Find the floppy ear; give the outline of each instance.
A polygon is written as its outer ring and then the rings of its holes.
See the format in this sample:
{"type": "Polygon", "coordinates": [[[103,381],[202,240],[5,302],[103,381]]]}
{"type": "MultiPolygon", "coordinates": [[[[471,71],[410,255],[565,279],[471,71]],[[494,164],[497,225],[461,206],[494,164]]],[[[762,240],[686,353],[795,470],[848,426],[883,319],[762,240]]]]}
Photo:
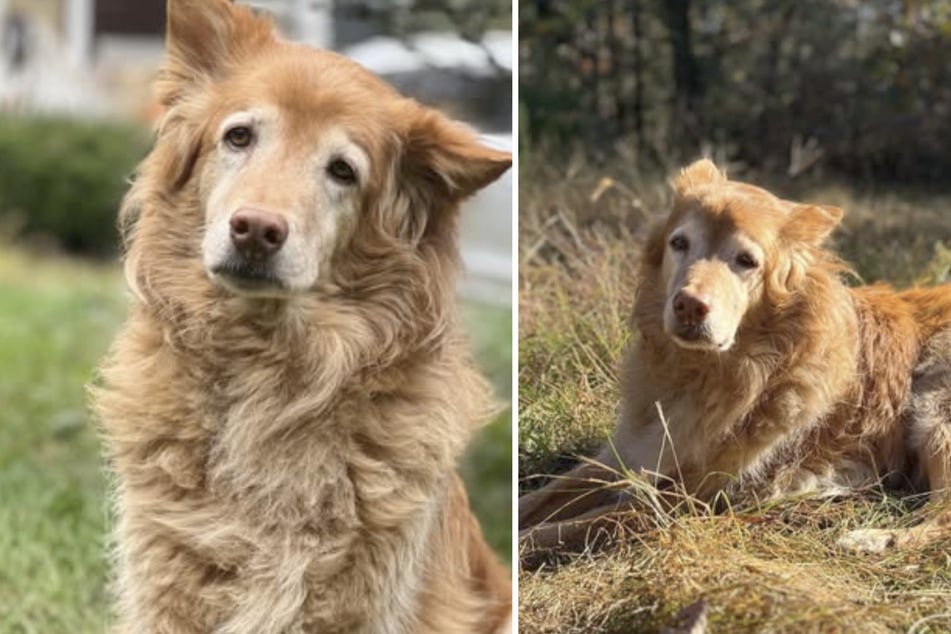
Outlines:
{"type": "Polygon", "coordinates": [[[176,191],[182,188],[190,179],[202,149],[202,128],[188,123],[187,118],[171,116],[166,118],[158,132],[159,136],[165,141],[157,144],[153,152],[155,168],[163,175],[161,181],[171,187],[171,191],[176,191]]]}
{"type": "Polygon", "coordinates": [[[833,206],[800,204],[793,207],[789,217],[782,230],[782,235],[789,240],[796,241],[818,246],[828,237],[840,222],[843,216],[843,209],[833,206]]]}
{"type": "Polygon", "coordinates": [[[722,183],[727,181],[726,175],[709,159],[704,158],[696,161],[687,167],[682,169],[674,184],[675,189],[678,194],[682,194],[691,189],[701,185],[717,183],[722,183]]]}
{"type": "Polygon", "coordinates": [[[440,114],[432,111],[423,111],[411,127],[405,143],[403,164],[404,176],[418,188],[426,188],[452,202],[458,202],[472,195],[500,177],[512,164],[511,153],[491,149],[479,143],[474,133],[461,125],[450,121],[440,114]]]}
{"type": "Polygon", "coordinates": [[[234,62],[240,58],[243,51],[252,50],[274,39],[273,27],[267,19],[256,16],[249,8],[232,5],[229,0],[167,0],[166,56],[159,88],[161,101],[165,105],[171,105],[189,85],[220,78],[234,62]]]}

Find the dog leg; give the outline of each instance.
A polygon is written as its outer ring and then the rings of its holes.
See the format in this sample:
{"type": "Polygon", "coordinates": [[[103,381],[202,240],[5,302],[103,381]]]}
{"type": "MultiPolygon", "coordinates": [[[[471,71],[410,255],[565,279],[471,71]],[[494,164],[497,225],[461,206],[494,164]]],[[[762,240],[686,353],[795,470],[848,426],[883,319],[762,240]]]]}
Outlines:
{"type": "Polygon", "coordinates": [[[546,523],[521,531],[519,535],[522,565],[531,568],[535,562],[551,553],[578,553],[599,548],[609,542],[633,515],[630,508],[625,508],[623,502],[619,501],[613,503],[597,507],[567,520],[546,523]]]}
{"type": "Polygon", "coordinates": [[[924,546],[934,541],[951,535],[951,481],[951,438],[949,438],[948,451],[940,454],[933,454],[929,456],[925,464],[931,493],[929,503],[932,507],[938,507],[937,514],[919,525],[899,532],[895,537],[895,545],[899,548],[924,546]]]}
{"type": "Polygon", "coordinates": [[[871,553],[880,553],[895,547],[897,530],[868,528],[850,531],[839,538],[836,543],[838,547],[849,551],[871,553]]]}
{"type": "MultiPolygon", "coordinates": [[[[911,549],[924,546],[951,533],[951,512],[946,509],[937,515],[926,520],[920,524],[909,528],[886,529],[866,528],[853,530],[841,536],[836,542],[839,547],[853,552],[878,553],[898,549],[911,549]]],[[[932,493],[929,505],[945,504],[949,499],[943,492],[932,493]]]]}
{"type": "Polygon", "coordinates": [[[612,441],[601,450],[597,457],[556,478],[541,489],[529,493],[519,498],[519,528],[524,529],[540,524],[573,518],[599,507],[607,507],[619,500],[620,489],[626,488],[627,482],[618,482],[626,472],[640,473],[646,470],[652,474],[651,480],[667,477],[676,472],[673,466],[673,454],[669,447],[663,426],[657,420],[645,426],[626,424],[622,421],[615,431],[612,441]]]}
{"type": "Polygon", "coordinates": [[[951,535],[951,471],[951,428],[945,423],[935,435],[926,446],[928,456],[921,456],[931,493],[929,505],[938,509],[934,516],[917,526],[897,531],[894,537],[895,548],[912,548],[924,546],[934,541],[951,535]]]}
{"type": "Polygon", "coordinates": [[[585,463],[560,476],[539,490],[531,492],[519,498],[519,528],[525,528],[578,516],[592,509],[608,505],[618,498],[616,465],[585,463]]]}
{"type": "Polygon", "coordinates": [[[912,447],[916,449],[921,470],[926,478],[930,496],[929,505],[937,509],[935,515],[917,526],[905,529],[863,529],[852,531],[839,539],[839,545],[848,549],[866,552],[880,552],[892,548],[916,548],[951,535],[951,379],[951,331],[946,331],[931,341],[917,369],[913,385],[914,396],[911,404],[910,435],[912,447]]]}

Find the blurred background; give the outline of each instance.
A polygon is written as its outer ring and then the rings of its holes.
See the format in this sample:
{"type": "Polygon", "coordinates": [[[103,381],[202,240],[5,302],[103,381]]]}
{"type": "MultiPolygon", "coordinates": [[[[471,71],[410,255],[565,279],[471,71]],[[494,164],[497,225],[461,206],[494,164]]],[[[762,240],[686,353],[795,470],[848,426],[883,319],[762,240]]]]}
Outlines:
{"type": "Polygon", "coordinates": [[[951,2],[936,0],[807,0],[799,1],[755,0],[585,1],[520,1],[520,140],[533,147],[555,140],[570,147],[584,144],[600,159],[619,154],[645,168],[670,168],[705,151],[722,161],[796,177],[836,176],[852,180],[942,182],[951,165],[947,142],[951,126],[951,2]]]}
{"type": "MultiPolygon", "coordinates": [[[[542,482],[527,475],[559,472],[603,443],[616,421],[618,361],[631,336],[627,326],[645,234],[667,212],[671,198],[669,180],[681,166],[706,154],[735,178],[759,184],[788,199],[843,207],[846,217],[829,245],[855,268],[847,283],[883,281],[900,287],[948,282],[951,260],[951,1],[935,0],[519,0],[519,325],[519,469],[522,491],[542,482]]],[[[935,610],[947,612],[947,600],[930,603],[926,597],[949,591],[947,568],[933,575],[912,559],[904,569],[921,571],[898,580],[897,569],[875,563],[865,578],[844,564],[839,552],[817,550],[808,529],[778,534],[759,527],[751,540],[789,548],[781,555],[736,545],[725,532],[708,544],[690,533],[675,552],[665,531],[647,538],[629,553],[520,576],[520,632],[655,632],[699,595],[717,598],[710,627],[724,632],[905,630],[935,610]],[[796,571],[808,570],[809,579],[840,577],[854,606],[832,596],[817,599],[790,586],[796,571]],[[901,592],[878,592],[903,584],[901,592]]],[[[846,511],[834,518],[812,513],[809,521],[834,526],[862,520],[846,511]]]]}
{"type": "MultiPolygon", "coordinates": [[[[162,113],[149,88],[163,52],[165,0],[0,0],[0,632],[79,633],[104,631],[108,607],[106,579],[107,486],[94,425],[87,412],[85,388],[125,313],[126,298],[119,272],[115,215],[130,174],[149,149],[151,129],[162,113]]],[[[347,54],[418,99],[470,124],[484,135],[485,143],[504,149],[512,148],[512,9],[510,0],[256,0],[245,3],[272,15],[286,37],[347,54]]],[[[494,382],[499,401],[511,404],[512,322],[511,174],[507,175],[463,209],[463,254],[467,271],[460,284],[460,304],[481,366],[494,382]]],[[[474,506],[493,545],[507,561],[511,551],[511,406],[480,434],[462,467],[474,506]]]]}

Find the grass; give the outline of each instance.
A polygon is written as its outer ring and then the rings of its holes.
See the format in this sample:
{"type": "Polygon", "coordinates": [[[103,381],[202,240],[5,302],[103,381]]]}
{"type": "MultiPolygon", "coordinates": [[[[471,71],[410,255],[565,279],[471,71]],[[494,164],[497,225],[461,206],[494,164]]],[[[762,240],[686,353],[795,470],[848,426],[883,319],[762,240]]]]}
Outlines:
{"type": "MultiPolygon", "coordinates": [[[[80,634],[104,632],[108,621],[107,564],[104,553],[108,518],[105,477],[100,460],[98,441],[88,415],[84,388],[124,314],[124,297],[119,272],[114,267],[56,258],[42,258],[0,243],[0,387],[0,634],[80,634]]],[[[479,489],[472,499],[492,544],[507,561],[511,552],[511,414],[501,414],[494,423],[482,431],[465,460],[462,469],[472,490],[479,489]]],[[[478,359],[496,384],[501,399],[511,391],[510,310],[489,306],[465,305],[464,316],[471,329],[478,359]]]]}
{"type": "Polygon", "coordinates": [[[894,525],[903,516],[897,501],[843,500],[822,502],[799,501],[784,503],[768,509],[748,509],[718,516],[699,511],[671,518],[669,523],[625,535],[609,553],[581,556],[565,566],[550,565],[522,576],[520,591],[520,632],[656,632],[671,621],[678,610],[702,597],[708,603],[710,632],[903,632],[922,621],[918,634],[951,630],[951,559],[944,544],[916,552],[896,553],[881,557],[845,555],[833,545],[841,528],[868,523],[894,525]],[[922,628],[930,617],[932,629],[922,628]]]}
{"type": "MultiPolygon", "coordinates": [[[[951,632],[951,561],[947,542],[916,551],[869,556],[844,553],[834,544],[848,528],[905,526],[920,519],[915,505],[877,490],[862,496],[834,501],[790,500],[768,506],[751,505],[716,514],[696,505],[672,513],[646,512],[630,517],[607,549],[575,555],[533,559],[519,571],[519,631],[526,633],[653,633],[670,624],[681,609],[702,598],[708,605],[709,631],[737,633],[782,632],[951,632]]],[[[619,168],[606,175],[587,168],[582,157],[559,169],[523,152],[520,168],[519,352],[519,473],[522,492],[538,486],[544,479],[529,476],[560,472],[604,442],[614,425],[618,405],[617,364],[630,336],[627,325],[640,253],[649,227],[663,216],[670,199],[666,179],[619,168]]],[[[883,191],[825,182],[791,182],[760,175],[732,174],[739,178],[765,183],[788,198],[843,206],[847,214],[832,246],[852,264],[863,282],[886,281],[899,286],[947,281],[951,261],[951,222],[946,215],[951,195],[909,190],[883,191]]]]}
{"type": "Polygon", "coordinates": [[[106,506],[96,438],[87,421],[84,386],[92,377],[92,369],[118,323],[122,305],[118,279],[111,270],[75,262],[54,262],[37,259],[5,247],[0,252],[0,393],[0,529],[0,632],[23,633],[104,632],[106,562],[103,557],[106,506]]]}
{"type": "Polygon", "coordinates": [[[461,467],[462,474],[470,488],[470,502],[481,522],[487,539],[505,561],[511,561],[512,545],[512,400],[511,396],[512,376],[512,314],[510,308],[469,303],[462,306],[462,316],[470,334],[476,358],[482,369],[492,381],[497,400],[505,406],[492,423],[480,432],[461,467]]]}

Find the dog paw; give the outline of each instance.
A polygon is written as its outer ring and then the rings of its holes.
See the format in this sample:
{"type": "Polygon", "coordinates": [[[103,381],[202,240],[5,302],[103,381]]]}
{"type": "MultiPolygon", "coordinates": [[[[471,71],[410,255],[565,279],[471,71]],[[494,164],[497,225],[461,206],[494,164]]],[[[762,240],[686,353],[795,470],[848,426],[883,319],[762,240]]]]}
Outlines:
{"type": "Polygon", "coordinates": [[[895,546],[896,538],[895,532],[891,530],[881,529],[860,529],[851,531],[840,537],[837,541],[837,545],[841,548],[855,552],[876,553],[880,553],[892,548],[895,546]]]}

